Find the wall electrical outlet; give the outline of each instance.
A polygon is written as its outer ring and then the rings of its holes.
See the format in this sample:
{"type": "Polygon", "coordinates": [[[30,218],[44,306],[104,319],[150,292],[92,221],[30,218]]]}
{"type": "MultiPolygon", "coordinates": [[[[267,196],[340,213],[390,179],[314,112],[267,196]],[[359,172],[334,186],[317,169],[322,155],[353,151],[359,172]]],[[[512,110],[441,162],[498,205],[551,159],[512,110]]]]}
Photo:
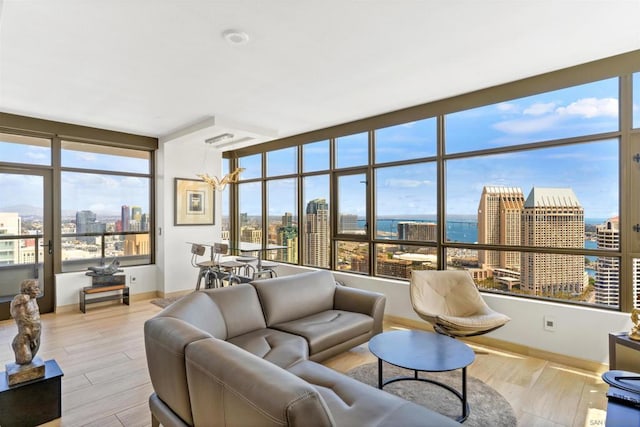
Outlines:
{"type": "Polygon", "coordinates": [[[556,329],[556,321],[554,317],[550,316],[544,316],[543,318],[544,326],[543,324],[544,330],[551,331],[555,331],[556,329]]]}
{"type": "Polygon", "coordinates": [[[130,278],[130,282],[132,283],[136,281],[136,277],[135,276],[131,276],[130,278]]]}

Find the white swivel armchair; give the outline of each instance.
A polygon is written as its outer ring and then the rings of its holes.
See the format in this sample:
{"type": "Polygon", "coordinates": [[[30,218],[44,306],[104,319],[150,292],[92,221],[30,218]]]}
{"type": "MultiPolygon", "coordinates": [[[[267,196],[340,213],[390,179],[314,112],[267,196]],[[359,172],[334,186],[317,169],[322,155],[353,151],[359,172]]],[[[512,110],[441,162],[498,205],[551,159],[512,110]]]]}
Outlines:
{"type": "Polygon", "coordinates": [[[427,270],[425,271],[413,271],[410,283],[410,297],[414,311],[423,319],[432,324],[435,331],[442,334],[454,337],[464,337],[484,334],[501,327],[511,320],[508,316],[493,310],[485,303],[470,274],[464,270],[427,270]]]}

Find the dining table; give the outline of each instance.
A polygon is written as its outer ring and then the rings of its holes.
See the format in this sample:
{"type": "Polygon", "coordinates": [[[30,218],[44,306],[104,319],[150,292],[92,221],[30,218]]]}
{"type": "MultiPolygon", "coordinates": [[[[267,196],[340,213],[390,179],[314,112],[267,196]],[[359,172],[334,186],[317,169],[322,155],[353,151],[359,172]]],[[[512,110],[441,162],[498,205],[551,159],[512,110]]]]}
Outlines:
{"type": "Polygon", "coordinates": [[[190,244],[196,244],[210,248],[211,252],[211,259],[214,260],[213,248],[216,243],[220,243],[228,245],[230,252],[235,252],[243,254],[257,253],[256,259],[257,263],[256,268],[256,275],[263,271],[262,268],[262,253],[272,251],[286,249],[289,247],[282,245],[268,244],[264,246],[258,243],[244,242],[234,242],[233,244],[227,240],[222,240],[215,242],[186,242],[190,244]]]}

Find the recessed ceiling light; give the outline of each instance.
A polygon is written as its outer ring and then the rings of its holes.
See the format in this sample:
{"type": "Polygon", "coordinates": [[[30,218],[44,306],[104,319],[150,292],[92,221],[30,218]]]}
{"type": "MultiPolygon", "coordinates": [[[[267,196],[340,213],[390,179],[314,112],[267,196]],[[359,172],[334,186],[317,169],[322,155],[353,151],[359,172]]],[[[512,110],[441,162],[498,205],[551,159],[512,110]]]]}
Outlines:
{"type": "Polygon", "coordinates": [[[234,138],[234,135],[230,133],[224,133],[205,140],[205,143],[210,144],[218,143],[219,142],[228,140],[234,138]]]}
{"type": "Polygon", "coordinates": [[[245,32],[237,30],[230,29],[223,32],[222,36],[228,43],[233,44],[246,44],[249,40],[249,36],[245,32]]]}

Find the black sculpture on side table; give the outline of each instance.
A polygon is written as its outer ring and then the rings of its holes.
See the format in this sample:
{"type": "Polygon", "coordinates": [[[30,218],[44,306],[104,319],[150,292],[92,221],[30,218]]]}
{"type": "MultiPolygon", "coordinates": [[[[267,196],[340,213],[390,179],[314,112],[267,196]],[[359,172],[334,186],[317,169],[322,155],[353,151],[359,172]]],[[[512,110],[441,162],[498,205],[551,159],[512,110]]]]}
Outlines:
{"type": "Polygon", "coordinates": [[[119,269],[120,262],[115,258],[110,264],[105,266],[91,267],[87,268],[91,271],[86,272],[86,276],[111,276],[118,272],[122,272],[125,270],[119,269]]]}
{"type": "Polygon", "coordinates": [[[92,287],[110,286],[117,285],[125,285],[125,276],[117,274],[123,272],[124,270],[119,268],[120,263],[115,257],[110,264],[93,267],[88,267],[89,271],[85,273],[88,276],[92,277],[92,287]]]}

